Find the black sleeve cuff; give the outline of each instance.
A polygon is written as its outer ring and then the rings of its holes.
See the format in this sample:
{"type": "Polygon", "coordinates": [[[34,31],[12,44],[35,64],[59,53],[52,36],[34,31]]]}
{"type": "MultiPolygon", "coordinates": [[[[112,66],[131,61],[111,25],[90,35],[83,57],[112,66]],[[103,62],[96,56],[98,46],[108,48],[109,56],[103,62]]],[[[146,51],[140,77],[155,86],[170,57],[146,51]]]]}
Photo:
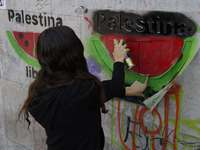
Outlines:
{"type": "Polygon", "coordinates": [[[124,97],[125,95],[125,91],[126,93],[125,86],[122,91],[117,97],[124,97]]]}

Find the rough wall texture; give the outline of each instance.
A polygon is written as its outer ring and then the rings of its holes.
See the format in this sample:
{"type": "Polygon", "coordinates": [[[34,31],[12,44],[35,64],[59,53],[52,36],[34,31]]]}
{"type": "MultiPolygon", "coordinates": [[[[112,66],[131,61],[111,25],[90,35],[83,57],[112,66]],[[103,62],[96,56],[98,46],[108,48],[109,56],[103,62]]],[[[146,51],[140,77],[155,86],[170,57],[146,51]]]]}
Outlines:
{"type": "Polygon", "coordinates": [[[65,25],[69,26],[74,29],[76,33],[81,39],[85,48],[85,53],[90,71],[102,80],[111,78],[105,66],[98,62],[97,58],[91,53],[90,40],[95,33],[93,30],[93,14],[98,10],[102,10],[109,9],[113,11],[122,11],[140,14],[145,14],[151,11],[178,12],[183,14],[195,22],[197,26],[197,30],[195,34],[196,44],[194,53],[188,61],[188,65],[184,67],[181,74],[172,87],[155,108],[151,111],[139,105],[122,100],[116,99],[109,101],[106,105],[109,110],[108,114],[102,116],[102,123],[104,130],[106,139],[105,150],[130,149],[143,149],[158,150],[163,149],[196,150],[200,149],[200,107],[199,100],[200,94],[199,90],[200,84],[200,55],[198,51],[200,39],[199,37],[200,13],[200,4],[199,0],[190,0],[192,1],[181,0],[87,0],[20,0],[20,2],[15,0],[6,0],[6,9],[0,9],[0,150],[42,150],[46,149],[45,140],[46,138],[45,133],[41,126],[34,121],[30,128],[30,133],[26,128],[26,123],[16,122],[19,109],[26,97],[29,84],[33,81],[36,73],[39,69],[34,43],[39,33],[50,26],[65,25]],[[78,14],[74,11],[82,5],[88,9],[87,13],[78,14]]]}

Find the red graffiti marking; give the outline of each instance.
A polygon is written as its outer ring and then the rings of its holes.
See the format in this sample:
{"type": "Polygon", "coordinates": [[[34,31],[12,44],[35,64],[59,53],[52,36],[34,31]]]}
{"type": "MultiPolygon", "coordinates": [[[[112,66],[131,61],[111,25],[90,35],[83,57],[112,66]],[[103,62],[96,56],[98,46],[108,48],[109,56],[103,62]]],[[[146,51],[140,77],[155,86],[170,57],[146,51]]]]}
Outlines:
{"type": "Polygon", "coordinates": [[[143,1],[146,8],[147,6],[146,1],[144,0],[143,1]]]}
{"type": "Polygon", "coordinates": [[[86,17],[84,17],[85,20],[89,22],[88,29],[91,27],[92,27],[92,22],[86,17]]]}
{"type": "Polygon", "coordinates": [[[152,134],[151,138],[153,139],[152,142],[152,150],[155,150],[155,145],[154,136],[152,134]]]}
{"type": "Polygon", "coordinates": [[[169,90],[174,83],[178,78],[180,75],[179,75],[171,82],[170,83],[167,88],[166,91],[170,91],[169,90]]]}
{"type": "Polygon", "coordinates": [[[152,142],[152,149],[155,150],[155,145],[154,136],[153,135],[151,136],[152,142]]]}
{"type": "Polygon", "coordinates": [[[200,13],[200,11],[196,11],[198,12],[199,15],[200,13]]]}
{"type": "Polygon", "coordinates": [[[169,106],[169,96],[167,95],[165,95],[165,106],[164,104],[165,108],[165,111],[164,109],[165,113],[165,119],[164,117],[165,121],[165,128],[164,139],[164,143],[162,149],[163,150],[165,150],[167,146],[168,136],[168,120],[169,106]]]}
{"type": "Polygon", "coordinates": [[[156,113],[159,119],[159,128],[157,130],[153,131],[148,130],[145,126],[143,120],[143,119],[145,112],[149,110],[148,108],[144,107],[144,109],[143,107],[139,113],[139,122],[142,124],[140,124],[144,134],[146,135],[146,133],[148,133],[152,135],[158,134],[161,130],[162,126],[162,121],[161,116],[157,110],[155,109],[152,110],[152,114],[153,116],[155,112],[156,113]]]}

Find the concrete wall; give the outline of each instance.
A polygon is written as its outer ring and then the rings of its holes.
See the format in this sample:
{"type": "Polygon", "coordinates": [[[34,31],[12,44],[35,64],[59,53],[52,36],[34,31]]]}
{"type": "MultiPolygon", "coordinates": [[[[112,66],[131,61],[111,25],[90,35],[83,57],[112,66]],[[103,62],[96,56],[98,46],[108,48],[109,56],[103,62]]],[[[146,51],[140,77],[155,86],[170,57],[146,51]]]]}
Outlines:
{"type": "Polygon", "coordinates": [[[36,73],[39,69],[37,58],[33,50],[36,37],[45,29],[53,25],[52,18],[48,23],[48,18],[53,17],[56,26],[61,24],[69,26],[74,29],[76,33],[83,42],[85,49],[85,53],[90,71],[102,80],[111,78],[105,66],[98,62],[91,51],[90,44],[90,38],[94,35],[92,18],[95,11],[100,10],[109,9],[113,11],[122,11],[140,14],[142,15],[151,11],[159,11],[178,12],[183,14],[195,22],[197,26],[197,30],[195,34],[196,42],[194,53],[188,61],[187,68],[185,65],[180,75],[172,87],[155,108],[151,111],[139,105],[119,99],[110,100],[106,105],[109,110],[108,114],[102,115],[102,123],[104,130],[106,139],[105,150],[136,149],[148,149],[152,150],[157,149],[164,149],[195,150],[200,149],[200,107],[199,100],[200,94],[199,90],[200,84],[200,68],[199,39],[200,11],[200,2],[197,0],[188,1],[184,0],[92,0],[20,0],[20,2],[15,0],[6,0],[6,9],[0,9],[0,150],[42,150],[46,149],[45,140],[46,138],[45,133],[41,126],[34,121],[30,128],[31,132],[26,129],[27,123],[16,122],[19,109],[26,97],[29,84],[33,81],[36,73]],[[78,14],[74,11],[82,5],[88,9],[87,13],[78,14]],[[31,20],[24,20],[25,15],[29,18],[30,15],[31,20]],[[35,20],[32,18],[35,14],[35,20]],[[22,36],[16,37],[20,34],[22,36]]]}

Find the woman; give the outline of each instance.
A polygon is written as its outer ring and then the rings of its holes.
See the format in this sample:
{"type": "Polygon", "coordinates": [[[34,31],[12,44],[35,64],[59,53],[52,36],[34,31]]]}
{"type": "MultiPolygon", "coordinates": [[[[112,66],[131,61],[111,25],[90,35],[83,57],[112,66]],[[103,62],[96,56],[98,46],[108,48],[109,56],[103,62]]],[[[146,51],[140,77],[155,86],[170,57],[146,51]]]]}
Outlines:
{"type": "Polygon", "coordinates": [[[143,96],[142,92],[144,91],[147,85],[147,81],[143,84],[137,81],[129,87],[124,88],[124,65],[123,63],[129,49],[124,44],[122,47],[122,39],[119,44],[115,39],[115,47],[113,55],[115,60],[113,75],[111,80],[100,82],[97,77],[89,73],[84,55],[83,45],[72,29],[66,26],[61,26],[57,27],[52,27],[43,31],[38,38],[37,47],[37,52],[38,60],[41,66],[41,70],[39,71],[35,80],[30,86],[27,100],[25,102],[18,116],[24,117],[30,126],[29,113],[34,117],[36,121],[44,127],[47,135],[47,140],[48,150],[102,150],[104,146],[104,136],[101,124],[101,114],[99,110],[101,109],[103,113],[106,113],[105,102],[117,96],[143,96]]]}

